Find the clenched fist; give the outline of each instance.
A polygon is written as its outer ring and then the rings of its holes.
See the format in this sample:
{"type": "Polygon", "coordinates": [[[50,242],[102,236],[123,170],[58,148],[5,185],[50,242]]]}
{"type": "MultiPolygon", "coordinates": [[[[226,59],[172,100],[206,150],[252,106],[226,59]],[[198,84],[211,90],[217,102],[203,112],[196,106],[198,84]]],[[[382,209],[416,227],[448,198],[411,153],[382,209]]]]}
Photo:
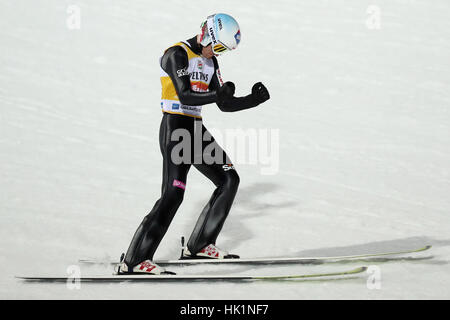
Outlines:
{"type": "Polygon", "coordinates": [[[260,82],[256,83],[255,83],[252,88],[252,96],[255,102],[258,104],[262,103],[270,99],[270,96],[268,91],[266,87],[260,82]]]}

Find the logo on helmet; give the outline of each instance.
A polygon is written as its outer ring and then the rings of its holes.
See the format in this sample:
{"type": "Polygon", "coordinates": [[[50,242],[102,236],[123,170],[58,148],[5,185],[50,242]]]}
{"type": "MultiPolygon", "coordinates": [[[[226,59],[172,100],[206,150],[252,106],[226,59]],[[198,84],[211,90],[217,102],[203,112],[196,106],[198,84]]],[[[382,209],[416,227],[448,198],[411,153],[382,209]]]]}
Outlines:
{"type": "Polygon", "coordinates": [[[221,19],[219,17],[218,22],[219,30],[223,30],[221,29],[223,28],[221,19]]]}
{"type": "Polygon", "coordinates": [[[216,37],[214,31],[212,27],[209,28],[209,33],[212,41],[214,45],[215,44],[217,43],[216,37]]]}
{"type": "Polygon", "coordinates": [[[236,44],[240,44],[239,43],[241,39],[240,29],[239,31],[238,29],[238,31],[235,35],[234,37],[236,41],[236,44]]]}

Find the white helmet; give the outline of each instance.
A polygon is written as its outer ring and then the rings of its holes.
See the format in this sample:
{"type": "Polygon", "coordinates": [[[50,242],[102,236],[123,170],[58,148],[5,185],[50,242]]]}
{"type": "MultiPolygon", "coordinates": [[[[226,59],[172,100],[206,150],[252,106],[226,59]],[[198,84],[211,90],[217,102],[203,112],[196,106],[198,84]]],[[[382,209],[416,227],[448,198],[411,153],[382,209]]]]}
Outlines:
{"type": "Polygon", "coordinates": [[[232,16],[221,13],[210,15],[207,19],[201,26],[200,44],[203,46],[208,46],[211,42],[213,51],[215,54],[219,54],[236,49],[241,39],[240,27],[236,20],[232,16]]]}

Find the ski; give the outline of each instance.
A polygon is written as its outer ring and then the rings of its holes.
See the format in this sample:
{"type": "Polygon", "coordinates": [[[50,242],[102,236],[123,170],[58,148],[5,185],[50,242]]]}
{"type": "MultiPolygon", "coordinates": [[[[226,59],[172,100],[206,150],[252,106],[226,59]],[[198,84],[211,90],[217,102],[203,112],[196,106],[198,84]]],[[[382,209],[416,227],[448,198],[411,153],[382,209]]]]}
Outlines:
{"type": "Polygon", "coordinates": [[[183,281],[185,282],[200,281],[235,281],[239,282],[244,281],[270,281],[320,279],[339,279],[354,275],[359,274],[367,270],[367,267],[359,267],[354,269],[335,272],[291,275],[177,275],[179,274],[171,275],[134,275],[136,274],[128,275],[96,276],[82,276],[78,278],[72,277],[34,276],[17,276],[15,277],[21,280],[35,282],[72,282],[76,281],[85,282],[141,282],[183,281]]]}
{"type": "MultiPolygon", "coordinates": [[[[364,254],[354,255],[330,256],[320,257],[270,257],[250,258],[228,259],[188,259],[166,260],[156,260],[155,263],[162,266],[188,265],[203,264],[250,264],[254,265],[275,264],[317,264],[353,260],[358,260],[368,258],[379,258],[383,257],[417,253],[429,250],[432,246],[428,245],[418,249],[400,251],[384,252],[364,254]]],[[[80,259],[78,263],[87,264],[100,264],[115,265],[119,263],[118,261],[99,260],[91,259],[80,259]]]]}

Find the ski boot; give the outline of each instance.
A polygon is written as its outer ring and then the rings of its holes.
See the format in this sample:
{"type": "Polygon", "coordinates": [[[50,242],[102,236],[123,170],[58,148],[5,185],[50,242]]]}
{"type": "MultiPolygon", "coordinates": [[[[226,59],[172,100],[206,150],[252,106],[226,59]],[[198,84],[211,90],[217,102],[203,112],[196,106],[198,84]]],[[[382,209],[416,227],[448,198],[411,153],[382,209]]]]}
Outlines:
{"type": "Polygon", "coordinates": [[[239,256],[234,254],[230,254],[226,251],[217,247],[215,244],[210,244],[203,248],[198,252],[194,254],[190,252],[188,248],[184,246],[184,237],[182,237],[182,251],[180,259],[232,259],[236,259],[240,258],[239,256]]]}
{"type": "Polygon", "coordinates": [[[121,255],[120,263],[116,267],[116,274],[119,275],[139,274],[158,275],[170,275],[170,274],[174,275],[175,273],[166,270],[162,267],[158,265],[150,260],[146,260],[142,262],[131,268],[124,262],[124,254],[121,255]]]}

